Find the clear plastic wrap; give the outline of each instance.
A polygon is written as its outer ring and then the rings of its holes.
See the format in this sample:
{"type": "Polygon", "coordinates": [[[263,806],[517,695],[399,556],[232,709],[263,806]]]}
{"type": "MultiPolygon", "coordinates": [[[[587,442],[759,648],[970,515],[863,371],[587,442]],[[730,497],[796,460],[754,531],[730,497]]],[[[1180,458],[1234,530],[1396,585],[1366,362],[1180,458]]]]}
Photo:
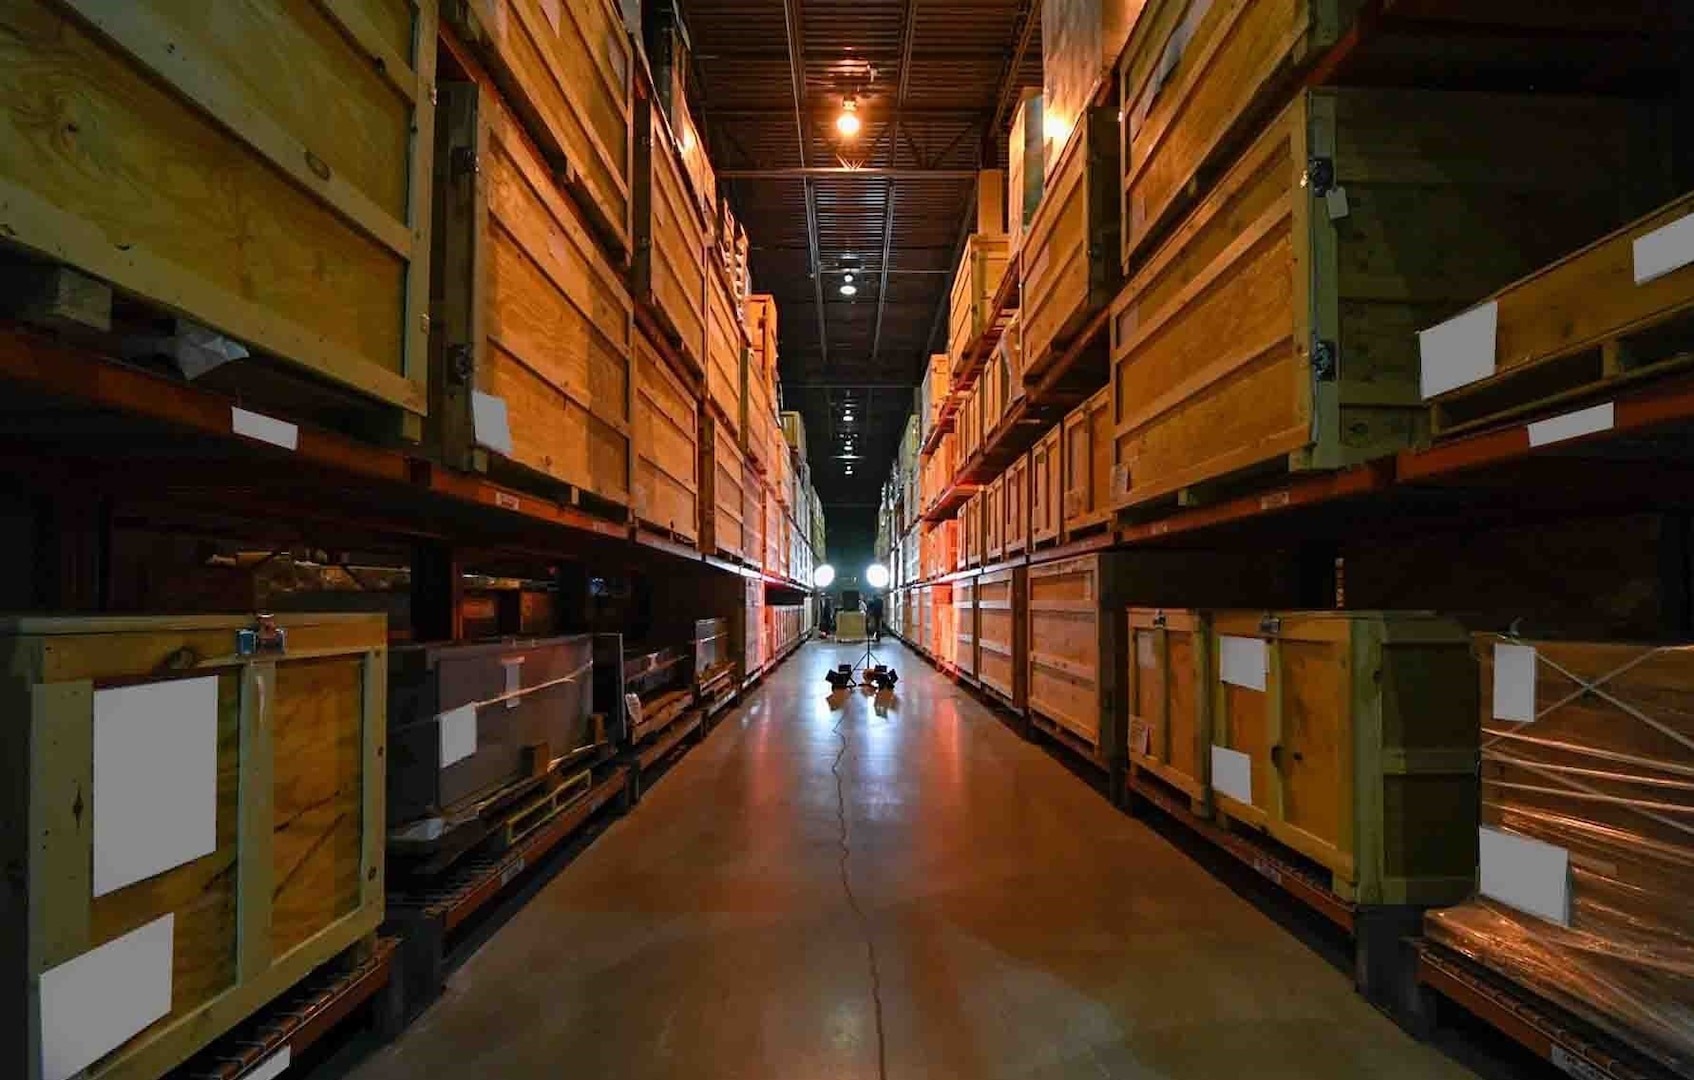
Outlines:
{"type": "Polygon", "coordinates": [[[1694,647],[1510,641],[1536,647],[1534,719],[1510,722],[1493,718],[1493,645],[1507,640],[1488,635],[1478,638],[1483,684],[1482,821],[1489,827],[1558,846],[1570,852],[1570,926],[1562,926],[1483,897],[1428,916],[1427,935],[1597,1025],[1680,1072],[1694,1072],[1694,647]]]}

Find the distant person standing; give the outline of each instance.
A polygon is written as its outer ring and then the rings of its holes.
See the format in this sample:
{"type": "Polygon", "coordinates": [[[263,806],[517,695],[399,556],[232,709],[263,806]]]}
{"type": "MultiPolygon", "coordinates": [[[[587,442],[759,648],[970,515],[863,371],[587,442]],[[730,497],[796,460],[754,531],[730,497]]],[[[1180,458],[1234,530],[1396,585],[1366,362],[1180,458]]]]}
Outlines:
{"type": "Polygon", "coordinates": [[[835,628],[835,604],[833,599],[827,592],[822,599],[822,610],[820,620],[821,629],[826,634],[833,635],[835,628]]]}
{"type": "Polygon", "coordinates": [[[884,606],[882,596],[873,593],[865,600],[865,610],[867,625],[867,630],[873,641],[880,642],[884,606]]]}

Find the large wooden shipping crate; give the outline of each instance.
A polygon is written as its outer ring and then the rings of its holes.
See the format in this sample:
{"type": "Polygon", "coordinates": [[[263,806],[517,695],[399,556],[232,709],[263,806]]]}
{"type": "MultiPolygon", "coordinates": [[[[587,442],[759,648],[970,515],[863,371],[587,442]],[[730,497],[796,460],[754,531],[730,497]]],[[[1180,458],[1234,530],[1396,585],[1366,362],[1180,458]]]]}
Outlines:
{"type": "Polygon", "coordinates": [[[1068,540],[1109,523],[1113,513],[1109,496],[1112,471],[1113,437],[1110,412],[1110,390],[1108,386],[1100,390],[1066,416],[1062,423],[1061,464],[1062,497],[1061,522],[1064,539],[1068,540]]]}
{"type": "Polygon", "coordinates": [[[919,439],[920,444],[928,439],[939,418],[941,406],[950,392],[951,366],[948,354],[931,355],[918,391],[918,415],[920,420],[919,439]]]}
{"type": "Polygon", "coordinates": [[[787,448],[775,407],[772,384],[755,370],[752,353],[745,366],[741,391],[741,409],[745,418],[741,431],[742,444],[749,456],[771,477],[776,477],[784,464],[778,457],[786,457],[787,448]]]}
{"type": "Polygon", "coordinates": [[[1122,279],[1119,246],[1118,150],[1115,110],[1103,107],[1089,110],[1050,172],[1047,191],[1029,226],[1021,257],[1022,287],[1020,310],[1024,371],[1040,374],[1094,315],[1111,302],[1122,279]]]}
{"type": "Polygon", "coordinates": [[[954,589],[951,583],[939,583],[930,586],[931,602],[930,614],[933,622],[931,634],[933,657],[937,664],[947,670],[956,666],[956,650],[957,644],[953,595],[954,589]]]}
{"type": "Polygon", "coordinates": [[[1694,219],[1694,194],[1689,194],[1507,287],[1453,321],[1491,322],[1493,329],[1476,344],[1455,345],[1440,326],[1420,335],[1421,393],[1432,402],[1432,425],[1437,435],[1512,419],[1577,401],[1635,381],[1688,367],[1689,326],[1694,317],[1694,263],[1671,258],[1653,262],[1653,246],[1667,243],[1694,219]],[[1563,318],[1547,319],[1547,311],[1558,311],[1563,318]]]}
{"type": "Polygon", "coordinates": [[[960,510],[959,519],[959,541],[954,569],[962,569],[981,565],[984,552],[984,496],[980,491],[968,499],[960,510]]]}
{"type": "Polygon", "coordinates": [[[396,410],[395,431],[416,440],[428,405],[427,321],[437,10],[433,0],[375,0],[358,13],[279,0],[187,7],[148,0],[108,4],[6,0],[0,7],[0,69],[12,72],[0,94],[0,193],[6,241],[75,266],[128,293],[230,336],[251,349],[258,365],[279,359],[396,410]]]}
{"type": "Polygon", "coordinates": [[[1030,497],[1031,455],[1025,454],[1010,463],[1003,474],[1002,505],[1002,531],[1003,555],[1008,558],[1027,550],[1030,531],[1030,497]]]}
{"type": "Polygon", "coordinates": [[[620,254],[632,251],[632,101],[636,54],[614,0],[575,0],[561,5],[548,0],[457,0],[445,6],[471,43],[482,51],[556,170],[579,194],[579,199],[620,254]]]}
{"type": "Polygon", "coordinates": [[[707,275],[705,362],[706,398],[739,438],[746,420],[743,416],[743,372],[749,350],[747,333],[740,316],[741,308],[735,301],[726,278],[714,266],[707,275]]]}
{"type": "Polygon", "coordinates": [[[1302,92],[1130,281],[1112,308],[1112,360],[1118,472],[1112,499],[1120,507],[1178,495],[1184,488],[1251,470],[1337,469],[1413,444],[1426,427],[1418,385],[1418,329],[1451,314],[1529,269],[1612,228],[1644,193],[1663,185],[1663,148],[1652,113],[1628,102],[1407,91],[1323,90],[1302,92]],[[1606,173],[1567,167],[1573,159],[1628,163],[1606,173]]]}
{"type": "Polygon", "coordinates": [[[962,577],[952,582],[953,660],[959,672],[973,679],[978,675],[978,617],[977,598],[978,578],[975,574],[962,577]]]}
{"type": "Polygon", "coordinates": [[[672,343],[690,363],[703,371],[706,360],[707,283],[710,224],[691,195],[678,148],[657,101],[638,101],[635,116],[634,250],[631,267],[632,288],[672,338],[672,343]]]}
{"type": "Polygon", "coordinates": [[[681,376],[671,368],[659,351],[642,333],[636,336],[635,362],[634,445],[636,456],[634,507],[637,521],[669,532],[681,540],[698,541],[701,490],[699,413],[696,397],[681,376]]]}
{"type": "Polygon", "coordinates": [[[700,477],[702,482],[697,503],[701,520],[700,545],[702,551],[749,561],[748,535],[751,524],[745,511],[746,463],[733,434],[725,429],[702,407],[699,412],[701,458],[700,477]]]}
{"type": "Polygon", "coordinates": [[[631,501],[631,362],[634,334],[633,307],[621,275],[608,261],[519,122],[486,78],[441,84],[436,146],[438,175],[437,272],[432,330],[441,340],[434,353],[442,367],[432,397],[431,440],[447,465],[482,471],[518,471],[540,481],[562,484],[627,507],[631,501]]]}
{"type": "Polygon", "coordinates": [[[535,768],[559,759],[581,763],[601,739],[593,719],[592,634],[540,639],[508,639],[490,643],[413,645],[392,649],[389,658],[387,783],[387,819],[390,827],[438,817],[450,829],[475,803],[533,775],[535,768]],[[467,716],[475,721],[474,745],[468,740],[448,759],[441,748],[451,743],[467,716]]]}
{"type": "Polygon", "coordinates": [[[979,382],[963,394],[961,403],[955,416],[956,450],[958,463],[963,464],[981,447],[982,415],[979,382]]]}
{"type": "Polygon", "coordinates": [[[1041,10],[1043,76],[1042,109],[1042,132],[1055,143],[1048,148],[1048,177],[1056,168],[1051,159],[1061,151],[1069,134],[1082,123],[1082,118],[1102,87],[1108,88],[1119,56],[1146,0],[1046,0],[1041,10]]]}
{"type": "Polygon", "coordinates": [[[748,297],[745,306],[745,320],[751,340],[750,372],[754,372],[768,385],[774,385],[778,371],[778,308],[774,297],[766,294],[756,294],[748,297]]]}
{"type": "Polygon", "coordinates": [[[1209,616],[1205,612],[1131,607],[1127,612],[1128,655],[1126,690],[1129,710],[1128,755],[1132,775],[1143,771],[1188,796],[1195,811],[1209,817],[1211,737],[1208,667],[1212,652],[1209,616]]]}
{"type": "Polygon", "coordinates": [[[982,518],[982,561],[985,565],[999,560],[1005,555],[1005,498],[1006,476],[1003,472],[989,483],[980,493],[982,518]]]}
{"type": "Polygon", "coordinates": [[[748,566],[764,567],[766,551],[765,528],[766,524],[765,505],[769,497],[764,480],[751,461],[742,458],[742,482],[740,487],[743,528],[744,559],[748,566]]]}
{"type": "Polygon", "coordinates": [[[1694,1031],[1685,1020],[1694,974],[1682,960],[1694,933],[1694,838],[1689,834],[1686,779],[1694,769],[1694,649],[1685,643],[1659,646],[1613,642],[1546,641],[1480,635],[1474,643],[1482,666],[1479,707],[1483,735],[1481,805],[1485,837],[1476,899],[1426,916],[1427,936],[1575,1013],[1683,1076],[1694,1070],[1694,1031]],[[1511,875],[1514,856],[1543,873],[1511,875]]]}
{"type": "Polygon", "coordinates": [[[762,534],[764,555],[762,564],[765,572],[780,577],[787,577],[787,548],[785,534],[786,516],[774,490],[766,484],[763,499],[763,525],[762,534]]]}
{"type": "Polygon", "coordinates": [[[978,675],[982,683],[1015,709],[1024,708],[1027,671],[1027,570],[1021,566],[1007,566],[985,572],[978,578],[976,591],[977,613],[978,675]]]}
{"type": "Polygon", "coordinates": [[[762,579],[755,577],[745,580],[745,597],[743,648],[743,677],[750,677],[762,671],[769,657],[766,651],[764,629],[765,585],[762,579]]]}
{"type": "Polygon", "coordinates": [[[950,293],[948,352],[950,366],[956,369],[962,364],[965,353],[990,325],[993,300],[1007,268],[1010,251],[1010,238],[1003,233],[978,232],[970,235],[955,274],[950,293]]]}
{"type": "Polygon", "coordinates": [[[1091,555],[1031,565],[1027,572],[1027,703],[1030,710],[1054,723],[1083,744],[1093,757],[1112,768],[1122,764],[1124,749],[1122,695],[1118,686],[1123,677],[1123,609],[1114,606],[1119,562],[1114,556],[1091,555]]]}
{"type": "Polygon", "coordinates": [[[1032,219],[1041,199],[1045,174],[1047,138],[1044,127],[1041,91],[1025,87],[1015,110],[1008,140],[1008,159],[1006,211],[1010,253],[1014,256],[1019,252],[1026,223],[1032,219]]]}
{"type": "Polygon", "coordinates": [[[1477,673],[1469,636],[1456,622],[1421,613],[1289,612],[1216,612],[1209,678],[1212,709],[1211,790],[1217,814],[1260,831],[1330,871],[1334,892],[1357,903],[1435,905],[1459,902],[1471,892],[1477,857],[1477,673]]]}
{"type": "Polygon", "coordinates": [[[1037,441],[1028,456],[1030,520],[1029,544],[1032,548],[1056,543],[1060,537],[1062,497],[1062,474],[1061,470],[1063,425],[1055,427],[1037,441]]]}
{"type": "Polygon", "coordinates": [[[155,1080],[377,928],[384,914],[386,624],[380,615],[301,615],[258,620],[230,616],[31,618],[0,621],[0,759],[9,776],[1,788],[0,857],[10,869],[0,955],[8,967],[0,1052],[9,1076],[155,1080]]]}

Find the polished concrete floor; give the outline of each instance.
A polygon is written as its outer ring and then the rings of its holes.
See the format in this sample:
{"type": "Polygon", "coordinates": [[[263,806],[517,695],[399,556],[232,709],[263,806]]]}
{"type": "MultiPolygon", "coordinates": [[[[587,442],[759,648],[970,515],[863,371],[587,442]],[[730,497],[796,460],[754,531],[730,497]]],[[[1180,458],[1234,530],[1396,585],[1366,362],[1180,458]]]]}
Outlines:
{"type": "Polygon", "coordinates": [[[446,995],[398,1039],[354,1071],[358,1079],[595,1077],[862,1080],[937,1078],[1443,1078],[1469,1074],[1405,1034],[1353,994],[1349,979],[1142,824],[1119,812],[1042,750],[1024,742],[979,703],[898,645],[880,651],[903,675],[892,703],[854,694],[830,701],[821,673],[860,650],[814,643],[799,652],[456,972],[446,995]]]}

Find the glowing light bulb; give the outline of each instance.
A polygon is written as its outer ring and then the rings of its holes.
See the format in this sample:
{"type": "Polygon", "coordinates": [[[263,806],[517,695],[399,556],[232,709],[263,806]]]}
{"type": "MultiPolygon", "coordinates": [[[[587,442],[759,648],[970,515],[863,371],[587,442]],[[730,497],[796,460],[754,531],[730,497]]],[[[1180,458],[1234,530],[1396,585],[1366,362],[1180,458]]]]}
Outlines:
{"type": "Polygon", "coordinates": [[[856,114],[856,100],[850,96],[843,100],[842,111],[835,122],[838,133],[847,138],[855,138],[861,129],[861,123],[856,114]]]}

